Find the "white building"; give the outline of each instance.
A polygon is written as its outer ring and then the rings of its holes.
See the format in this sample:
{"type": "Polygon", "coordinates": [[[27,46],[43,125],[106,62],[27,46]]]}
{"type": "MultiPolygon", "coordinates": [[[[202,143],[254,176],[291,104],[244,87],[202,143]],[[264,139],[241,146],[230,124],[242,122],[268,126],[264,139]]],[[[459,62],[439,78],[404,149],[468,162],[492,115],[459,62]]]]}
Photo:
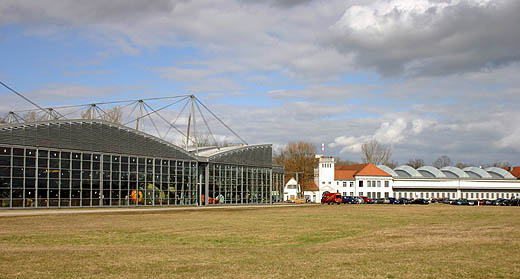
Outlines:
{"type": "Polygon", "coordinates": [[[294,178],[290,178],[285,184],[284,191],[284,201],[291,200],[293,200],[297,198],[300,191],[300,189],[299,185],[295,179],[294,178]]]}
{"type": "Polygon", "coordinates": [[[325,192],[336,193],[340,193],[346,196],[366,196],[372,198],[376,198],[393,197],[393,179],[391,175],[372,164],[360,164],[335,167],[334,158],[324,157],[320,157],[318,167],[316,173],[318,174],[315,180],[318,182],[319,192],[320,198],[325,192]]]}
{"type": "Polygon", "coordinates": [[[335,167],[334,158],[321,156],[319,160],[319,166],[315,170],[315,181],[319,188],[319,198],[326,192],[337,193],[347,196],[366,196],[370,198],[382,198],[386,197],[405,198],[418,198],[481,199],[515,198],[520,197],[520,180],[509,172],[499,168],[483,168],[471,167],[460,169],[452,166],[439,169],[428,165],[417,169],[405,165],[392,169],[384,165],[362,164],[335,167]]]}
{"type": "Polygon", "coordinates": [[[424,166],[416,169],[405,165],[392,169],[386,166],[380,165],[379,168],[392,175],[393,179],[393,188],[396,198],[422,198],[477,199],[482,199],[515,198],[520,197],[520,181],[508,171],[504,169],[494,167],[488,168],[469,167],[462,169],[456,167],[450,166],[439,169],[431,166],[424,166]]]}

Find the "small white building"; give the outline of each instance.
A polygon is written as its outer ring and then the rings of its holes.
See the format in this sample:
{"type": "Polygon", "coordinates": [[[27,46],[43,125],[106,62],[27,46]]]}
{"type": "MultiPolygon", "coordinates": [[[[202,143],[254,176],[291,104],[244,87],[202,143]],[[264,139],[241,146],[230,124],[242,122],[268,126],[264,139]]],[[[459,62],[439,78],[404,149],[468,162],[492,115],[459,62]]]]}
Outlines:
{"type": "Polygon", "coordinates": [[[294,178],[290,178],[285,184],[284,191],[284,201],[291,200],[293,200],[297,198],[300,191],[300,189],[299,185],[295,179],[294,178]]]}

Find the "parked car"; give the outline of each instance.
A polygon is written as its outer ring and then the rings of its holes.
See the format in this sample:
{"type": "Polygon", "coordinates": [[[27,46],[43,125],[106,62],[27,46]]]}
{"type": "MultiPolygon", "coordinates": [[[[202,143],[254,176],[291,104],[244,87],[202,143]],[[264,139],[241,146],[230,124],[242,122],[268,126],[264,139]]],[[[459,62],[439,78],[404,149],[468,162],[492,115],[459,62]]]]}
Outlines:
{"type": "Polygon", "coordinates": [[[400,204],[410,204],[410,201],[412,200],[405,198],[400,198],[399,200],[400,204]]]}
{"type": "Polygon", "coordinates": [[[380,198],[376,198],[378,199],[373,199],[373,203],[376,204],[383,204],[384,203],[384,199],[380,198]]]}
{"type": "Polygon", "coordinates": [[[372,199],[365,196],[361,196],[359,197],[363,199],[363,203],[370,204],[374,203],[374,201],[372,199]]]}
{"type": "Polygon", "coordinates": [[[345,204],[350,204],[357,203],[357,201],[356,197],[350,196],[342,196],[342,203],[345,204]]]}
{"type": "Polygon", "coordinates": [[[391,197],[389,198],[390,204],[401,204],[401,201],[398,199],[391,197]]]}
{"type": "Polygon", "coordinates": [[[426,205],[430,204],[430,201],[426,199],[420,198],[416,198],[411,201],[411,204],[419,204],[426,205]]]}

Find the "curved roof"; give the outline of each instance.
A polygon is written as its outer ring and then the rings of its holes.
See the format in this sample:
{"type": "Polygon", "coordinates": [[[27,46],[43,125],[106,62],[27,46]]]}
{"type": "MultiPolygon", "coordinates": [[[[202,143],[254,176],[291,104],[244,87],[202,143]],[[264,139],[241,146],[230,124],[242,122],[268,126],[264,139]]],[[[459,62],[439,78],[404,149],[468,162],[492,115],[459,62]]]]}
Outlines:
{"type": "Polygon", "coordinates": [[[190,160],[196,160],[196,157],[185,150],[170,143],[156,137],[118,124],[112,123],[102,120],[91,120],[82,119],[78,120],[55,120],[26,123],[20,123],[4,125],[0,126],[0,143],[16,145],[51,148],[122,154],[142,156],[149,156],[190,160]]]}
{"type": "Polygon", "coordinates": [[[419,178],[424,176],[415,169],[407,165],[402,165],[398,167],[393,170],[400,176],[398,177],[410,177],[414,178],[418,177],[419,178]]]}
{"type": "Polygon", "coordinates": [[[206,149],[202,151],[199,150],[198,157],[207,157],[209,162],[241,164],[261,166],[272,166],[272,146],[269,144],[258,144],[256,145],[240,145],[216,148],[218,147],[206,149]]]}
{"type": "Polygon", "coordinates": [[[466,172],[470,177],[477,178],[492,178],[492,175],[491,175],[486,171],[480,168],[472,166],[473,167],[467,167],[463,169],[462,170],[466,172]]]}
{"type": "Polygon", "coordinates": [[[462,170],[459,168],[451,166],[447,166],[440,169],[448,178],[469,178],[470,176],[462,170]]]}
{"type": "Polygon", "coordinates": [[[377,165],[377,167],[394,177],[398,177],[398,174],[393,170],[389,167],[385,165],[377,165]]]}
{"type": "Polygon", "coordinates": [[[514,179],[517,178],[507,171],[503,169],[495,167],[490,167],[485,169],[493,178],[510,179],[514,179]]]}
{"type": "Polygon", "coordinates": [[[426,177],[439,178],[445,178],[447,177],[443,172],[436,168],[432,166],[423,166],[417,169],[422,175],[426,177]]]}

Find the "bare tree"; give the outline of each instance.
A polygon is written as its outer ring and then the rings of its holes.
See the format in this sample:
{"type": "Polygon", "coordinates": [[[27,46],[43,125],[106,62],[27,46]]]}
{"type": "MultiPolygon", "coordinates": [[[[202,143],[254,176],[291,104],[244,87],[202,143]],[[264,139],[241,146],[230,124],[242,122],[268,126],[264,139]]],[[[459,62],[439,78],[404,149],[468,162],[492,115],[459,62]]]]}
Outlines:
{"type": "Polygon", "coordinates": [[[441,168],[448,166],[450,166],[452,163],[451,159],[446,155],[442,155],[442,156],[438,158],[433,162],[433,166],[440,169],[441,168]]]}
{"type": "Polygon", "coordinates": [[[495,161],[494,163],[485,165],[487,167],[491,167],[506,168],[511,167],[511,164],[509,162],[501,161],[495,161]]]}
{"type": "Polygon", "coordinates": [[[120,106],[116,106],[108,110],[105,111],[107,112],[103,115],[103,119],[109,122],[120,124],[121,124],[122,116],[123,114],[120,106]]]}
{"type": "MultiPolygon", "coordinates": [[[[108,121],[108,122],[120,124],[121,123],[122,115],[122,111],[120,106],[115,106],[115,107],[105,110],[102,115],[100,115],[102,120],[108,121]]],[[[92,106],[90,109],[86,111],[81,113],[81,118],[84,119],[96,119],[98,118],[94,115],[96,114],[96,110],[94,110],[92,106]]]]}
{"type": "Polygon", "coordinates": [[[7,122],[7,117],[0,117],[0,124],[6,124],[7,122]]]}
{"type": "Polygon", "coordinates": [[[392,155],[391,148],[387,146],[381,144],[376,140],[374,139],[369,142],[362,144],[362,150],[363,154],[362,161],[365,163],[371,163],[377,165],[381,164],[386,165],[388,164],[390,160],[392,155]]]}
{"type": "Polygon", "coordinates": [[[399,165],[398,161],[392,160],[388,162],[385,165],[391,168],[392,169],[393,169],[399,166],[399,165]]]}
{"type": "Polygon", "coordinates": [[[279,154],[275,154],[274,159],[274,163],[280,165],[284,166],[286,173],[301,172],[305,172],[298,178],[302,181],[312,180],[314,176],[314,169],[317,165],[318,161],[316,158],[316,147],[312,143],[304,142],[289,142],[285,148],[281,150],[279,154]]]}
{"type": "Polygon", "coordinates": [[[468,164],[459,162],[459,164],[458,162],[455,166],[458,168],[462,169],[471,166],[468,164]]]}
{"type": "Polygon", "coordinates": [[[348,160],[343,160],[339,158],[334,157],[336,158],[334,158],[335,166],[346,166],[355,164],[359,164],[359,162],[348,160]]]}
{"type": "Polygon", "coordinates": [[[425,165],[425,163],[423,159],[419,159],[418,158],[414,159],[409,159],[408,163],[407,161],[407,165],[408,165],[416,169],[421,167],[425,165]]]}
{"type": "Polygon", "coordinates": [[[48,115],[46,114],[40,114],[35,111],[29,111],[23,115],[23,120],[24,118],[25,122],[32,122],[43,121],[48,119],[48,115]]]}

